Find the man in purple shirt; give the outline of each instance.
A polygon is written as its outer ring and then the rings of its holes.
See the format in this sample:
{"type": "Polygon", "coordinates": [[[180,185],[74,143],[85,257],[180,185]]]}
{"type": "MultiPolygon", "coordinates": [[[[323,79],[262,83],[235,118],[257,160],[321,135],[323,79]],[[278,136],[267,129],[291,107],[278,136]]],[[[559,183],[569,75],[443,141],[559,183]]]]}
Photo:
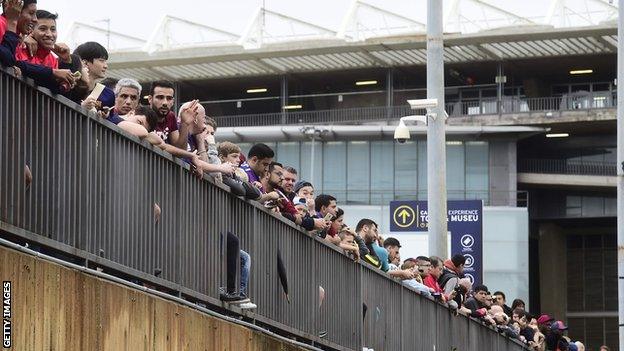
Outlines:
{"type": "Polygon", "coordinates": [[[273,160],[274,152],[270,147],[263,143],[259,143],[252,146],[248,153],[248,157],[246,161],[239,166],[246,172],[249,182],[261,188],[260,180],[268,171],[269,166],[273,160]]]}

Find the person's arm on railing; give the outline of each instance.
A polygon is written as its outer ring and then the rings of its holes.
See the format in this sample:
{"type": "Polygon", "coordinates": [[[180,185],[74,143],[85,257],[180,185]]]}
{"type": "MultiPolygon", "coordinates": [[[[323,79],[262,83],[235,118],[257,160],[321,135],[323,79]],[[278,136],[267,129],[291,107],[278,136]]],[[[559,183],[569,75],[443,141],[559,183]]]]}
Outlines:
{"type": "Polygon", "coordinates": [[[393,270],[389,270],[387,273],[393,278],[397,278],[402,280],[405,279],[412,279],[415,277],[414,272],[410,269],[400,270],[402,269],[395,269],[393,270]]]}
{"type": "Polygon", "coordinates": [[[1,43],[0,48],[0,63],[5,66],[10,67],[15,66],[16,59],[15,58],[15,54],[16,48],[19,43],[19,37],[17,33],[17,24],[22,8],[22,3],[15,0],[7,0],[4,5],[3,10],[3,15],[6,20],[6,30],[2,38],[0,38],[1,43]]]}
{"type": "Polygon", "coordinates": [[[187,149],[187,142],[192,123],[194,122],[197,117],[198,105],[198,100],[193,100],[190,105],[182,107],[180,111],[180,120],[179,129],[171,133],[170,136],[172,145],[181,149],[187,149]]]}

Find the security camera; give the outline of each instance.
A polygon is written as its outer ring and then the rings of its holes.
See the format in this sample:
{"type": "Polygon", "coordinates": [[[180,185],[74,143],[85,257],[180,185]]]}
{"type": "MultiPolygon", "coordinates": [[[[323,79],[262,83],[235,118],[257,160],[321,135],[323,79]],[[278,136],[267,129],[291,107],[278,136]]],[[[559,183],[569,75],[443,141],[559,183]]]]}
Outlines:
{"type": "Polygon", "coordinates": [[[411,115],[409,116],[405,116],[400,118],[399,125],[395,128],[394,138],[397,142],[402,144],[406,142],[410,138],[410,134],[409,129],[404,122],[419,122],[427,124],[427,116],[421,115],[411,115]]]}
{"type": "Polygon", "coordinates": [[[419,99],[407,100],[412,109],[423,109],[434,108],[438,106],[438,99],[434,98],[430,99],[419,99]]]}
{"type": "Polygon", "coordinates": [[[403,119],[401,119],[396,129],[395,128],[394,138],[397,142],[401,144],[405,143],[409,138],[410,140],[410,133],[408,128],[405,124],[403,119]]]}

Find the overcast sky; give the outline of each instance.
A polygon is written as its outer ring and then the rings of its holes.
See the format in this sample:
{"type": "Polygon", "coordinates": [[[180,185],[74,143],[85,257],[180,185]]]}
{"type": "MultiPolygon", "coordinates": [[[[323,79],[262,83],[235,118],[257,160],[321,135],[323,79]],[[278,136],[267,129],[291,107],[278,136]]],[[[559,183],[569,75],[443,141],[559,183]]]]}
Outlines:
{"type": "MultiPolygon", "coordinates": [[[[154,0],[149,1],[139,0],[110,0],[106,1],[84,0],[38,0],[38,7],[59,14],[59,39],[64,38],[71,23],[75,21],[106,27],[106,23],[96,21],[111,18],[111,30],[125,33],[143,39],[147,39],[162,17],[167,14],[172,15],[218,28],[237,34],[243,34],[248,23],[256,11],[262,5],[263,0],[176,0],[172,1],[154,0]]],[[[267,8],[274,11],[302,19],[330,29],[337,30],[349,8],[352,0],[264,0],[267,8]]],[[[377,6],[421,22],[426,22],[426,0],[365,0],[369,4],[377,6]]],[[[511,12],[530,17],[544,16],[548,10],[551,0],[487,0],[492,4],[511,12]]],[[[592,2],[608,0],[564,0],[568,7],[580,12],[597,6],[592,2]]],[[[467,10],[469,16],[477,19],[483,15],[481,10],[470,11],[471,1],[464,0],[462,4],[467,10]]],[[[446,0],[444,4],[449,8],[452,1],[446,0]]]]}

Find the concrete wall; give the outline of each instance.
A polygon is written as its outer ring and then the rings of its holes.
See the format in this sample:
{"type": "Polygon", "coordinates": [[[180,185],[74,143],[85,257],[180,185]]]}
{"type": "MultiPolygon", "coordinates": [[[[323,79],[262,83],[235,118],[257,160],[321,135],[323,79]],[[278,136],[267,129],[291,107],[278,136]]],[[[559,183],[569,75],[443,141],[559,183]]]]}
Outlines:
{"type": "Polygon", "coordinates": [[[556,316],[565,316],[567,309],[567,268],[566,235],[560,227],[553,223],[543,223],[539,225],[539,253],[540,261],[539,265],[540,277],[540,296],[541,312],[556,316]]]}
{"type": "Polygon", "coordinates": [[[495,206],[516,206],[517,196],[517,163],[516,140],[490,140],[489,171],[489,179],[490,205],[495,206]]]}
{"type": "Polygon", "coordinates": [[[301,349],[243,327],[217,319],[184,306],[138,291],[5,248],[0,247],[0,279],[12,282],[12,350],[61,350],[65,351],[108,350],[114,351],[127,350],[212,350],[216,351],[233,350],[297,350],[301,349]]]}

